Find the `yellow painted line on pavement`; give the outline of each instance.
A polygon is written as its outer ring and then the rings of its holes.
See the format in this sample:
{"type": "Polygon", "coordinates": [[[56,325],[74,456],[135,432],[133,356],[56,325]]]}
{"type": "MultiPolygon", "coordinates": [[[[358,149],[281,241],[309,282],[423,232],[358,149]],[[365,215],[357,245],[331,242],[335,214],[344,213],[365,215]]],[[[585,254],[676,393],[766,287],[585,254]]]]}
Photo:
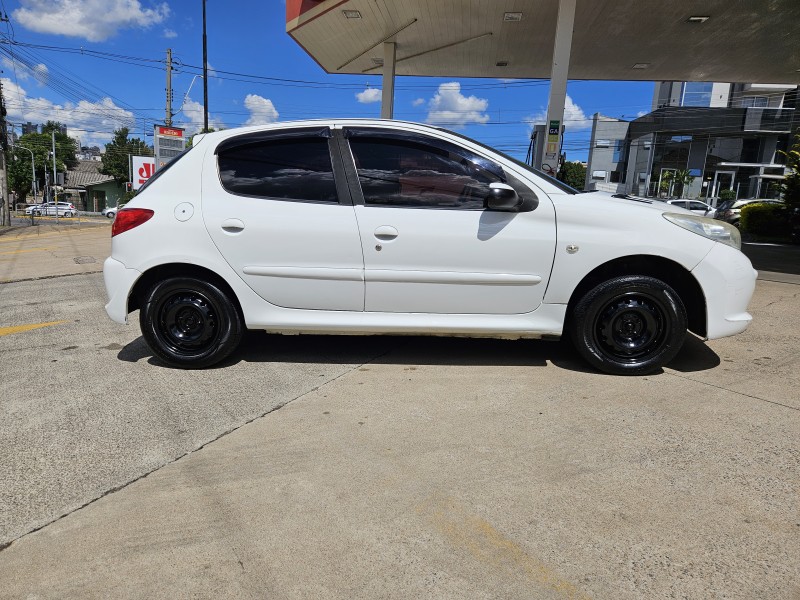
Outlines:
{"type": "Polygon", "coordinates": [[[8,255],[26,253],[40,251],[45,251],[52,250],[55,248],[49,247],[40,247],[36,248],[32,248],[19,250],[0,252],[0,255],[8,255]]]}
{"type": "MultiPolygon", "coordinates": [[[[417,512],[427,517],[438,531],[456,548],[469,554],[477,561],[488,567],[502,577],[517,577],[555,593],[558,597],[570,600],[590,600],[590,596],[581,590],[574,584],[560,576],[552,567],[528,554],[524,548],[492,526],[489,522],[470,512],[456,500],[451,497],[435,494],[417,507],[417,512]]],[[[530,597],[536,597],[537,593],[532,593],[530,597]]]]}
{"type": "Polygon", "coordinates": [[[24,332],[40,328],[67,323],[69,321],[52,321],[54,322],[49,322],[16,326],[0,328],[0,336],[1,336],[24,332]]]}

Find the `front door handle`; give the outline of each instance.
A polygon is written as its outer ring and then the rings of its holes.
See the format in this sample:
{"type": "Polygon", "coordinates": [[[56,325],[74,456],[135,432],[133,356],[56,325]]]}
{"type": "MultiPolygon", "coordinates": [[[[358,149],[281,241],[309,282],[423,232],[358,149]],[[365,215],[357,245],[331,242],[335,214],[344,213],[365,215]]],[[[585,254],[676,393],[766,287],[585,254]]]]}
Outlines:
{"type": "Polygon", "coordinates": [[[385,225],[384,226],[380,226],[375,230],[374,234],[377,239],[383,241],[391,241],[398,237],[399,233],[394,227],[385,225]]]}
{"type": "Polygon", "coordinates": [[[232,233],[234,234],[239,233],[244,230],[245,226],[243,222],[238,219],[232,218],[224,221],[221,226],[223,230],[227,233],[232,233]]]}

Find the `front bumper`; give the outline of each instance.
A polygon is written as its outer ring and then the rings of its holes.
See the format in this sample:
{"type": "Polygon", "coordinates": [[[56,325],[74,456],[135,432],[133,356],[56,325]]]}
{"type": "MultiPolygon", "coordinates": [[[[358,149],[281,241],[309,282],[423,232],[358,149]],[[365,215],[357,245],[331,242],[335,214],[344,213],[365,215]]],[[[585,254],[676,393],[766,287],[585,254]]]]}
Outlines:
{"type": "Polygon", "coordinates": [[[104,281],[109,301],[105,306],[108,316],[114,321],[121,324],[127,324],[128,306],[128,299],[132,288],[142,274],[139,270],[125,268],[124,264],[110,257],[105,260],[103,269],[104,281]]]}
{"type": "Polygon", "coordinates": [[[702,287],[706,298],[707,320],[707,339],[714,339],[738,334],[745,330],[752,320],[752,316],[746,311],[754,291],[757,274],[748,258],[739,251],[726,245],[717,243],[692,272],[702,287]]]}

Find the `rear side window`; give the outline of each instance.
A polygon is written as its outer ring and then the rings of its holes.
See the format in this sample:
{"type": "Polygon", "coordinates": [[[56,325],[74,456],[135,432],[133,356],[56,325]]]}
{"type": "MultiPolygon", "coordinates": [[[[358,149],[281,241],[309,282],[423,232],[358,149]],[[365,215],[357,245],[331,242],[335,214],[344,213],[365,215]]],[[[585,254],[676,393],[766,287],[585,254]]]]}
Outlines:
{"type": "Polygon", "coordinates": [[[320,137],[300,138],[294,138],[260,141],[219,151],[218,160],[220,178],[223,188],[230,193],[253,197],[309,202],[338,203],[328,139],[320,137]]]}

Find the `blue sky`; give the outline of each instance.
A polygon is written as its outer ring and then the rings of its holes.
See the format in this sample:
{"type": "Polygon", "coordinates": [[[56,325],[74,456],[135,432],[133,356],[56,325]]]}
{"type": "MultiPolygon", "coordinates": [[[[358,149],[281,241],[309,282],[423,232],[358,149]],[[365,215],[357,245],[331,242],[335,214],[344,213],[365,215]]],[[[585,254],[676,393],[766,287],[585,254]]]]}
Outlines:
{"type": "MultiPolygon", "coordinates": [[[[102,145],[109,140],[114,129],[124,126],[152,143],[153,124],[165,121],[166,50],[171,47],[176,66],[173,76],[173,110],[184,107],[172,120],[192,133],[202,128],[202,78],[195,78],[202,66],[202,2],[193,0],[0,0],[0,6],[10,22],[0,24],[3,86],[10,123],[60,121],[67,124],[70,135],[79,139],[82,145],[102,145]]],[[[379,117],[380,105],[380,76],[327,75],[286,33],[284,0],[207,0],[210,125],[219,128],[307,118],[332,117],[379,117]]],[[[395,118],[445,125],[523,159],[526,153],[531,122],[544,119],[548,89],[548,81],[398,77],[396,84],[395,118]]],[[[592,113],[598,112],[613,117],[632,118],[649,110],[654,86],[649,82],[570,81],[565,148],[569,160],[586,160],[592,113]]]]}

